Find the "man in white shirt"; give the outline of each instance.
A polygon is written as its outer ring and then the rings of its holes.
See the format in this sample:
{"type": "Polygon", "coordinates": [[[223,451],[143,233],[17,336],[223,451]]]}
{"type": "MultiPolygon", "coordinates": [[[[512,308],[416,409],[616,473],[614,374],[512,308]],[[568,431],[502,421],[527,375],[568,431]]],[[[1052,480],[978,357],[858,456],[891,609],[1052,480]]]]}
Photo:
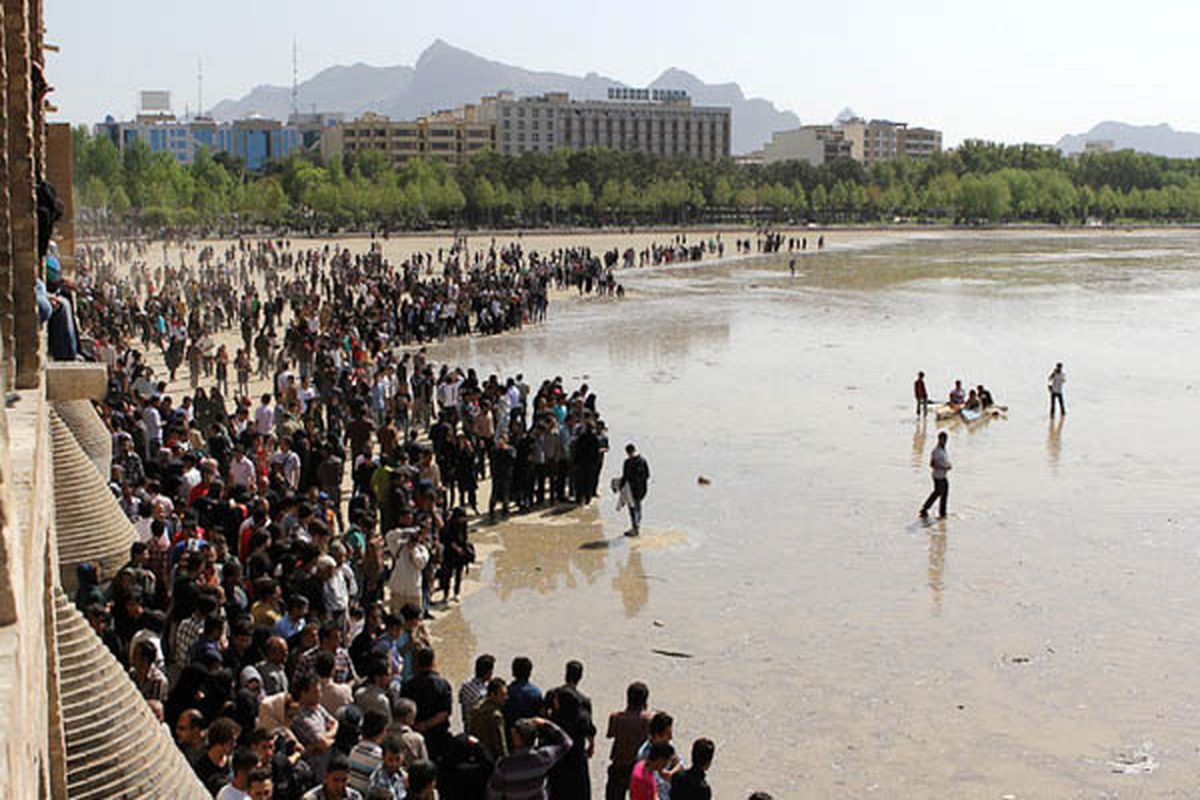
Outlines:
{"type": "Polygon", "coordinates": [[[291,442],[284,436],[279,441],[279,451],[271,459],[271,463],[277,463],[281,465],[284,479],[292,490],[298,489],[301,469],[301,462],[299,457],[291,448],[291,442]]]}
{"type": "Polygon", "coordinates": [[[944,519],[947,515],[947,508],[949,488],[947,475],[952,466],[946,450],[948,435],[944,430],[938,434],[937,444],[931,452],[930,463],[934,489],[921,508],[919,513],[922,518],[927,518],[929,509],[935,500],[939,501],[939,517],[944,519]]]}
{"type": "Polygon", "coordinates": [[[145,436],[150,459],[156,460],[162,444],[161,418],[158,408],[158,399],[152,396],[148,401],[143,412],[143,421],[145,428],[145,436]]]}
{"type": "Polygon", "coordinates": [[[255,412],[255,429],[258,434],[262,436],[270,435],[274,429],[274,409],[270,406],[271,394],[264,394],[261,399],[261,403],[255,412]]]}
{"type": "Polygon", "coordinates": [[[181,501],[185,506],[192,489],[196,487],[202,480],[202,475],[198,465],[198,459],[193,453],[189,452],[184,454],[183,458],[184,470],[180,483],[181,501]]]}
{"type": "Polygon", "coordinates": [[[402,606],[406,604],[413,604],[419,609],[423,607],[422,588],[422,579],[423,571],[430,558],[430,553],[424,541],[427,535],[424,529],[407,529],[399,528],[388,532],[385,537],[386,549],[392,554],[394,565],[389,579],[390,597],[390,607],[394,616],[399,617],[402,606]]]}
{"type": "Polygon", "coordinates": [[[298,394],[301,405],[302,412],[307,413],[311,402],[316,396],[316,391],[311,385],[310,378],[304,377],[298,394]]]}
{"type": "Polygon", "coordinates": [[[255,465],[244,453],[244,447],[238,443],[234,449],[228,472],[228,479],[231,486],[241,486],[251,490],[255,489],[255,465]]]}
{"type": "Polygon", "coordinates": [[[1063,399],[1063,386],[1066,380],[1063,364],[1059,361],[1048,377],[1048,387],[1050,394],[1050,415],[1053,419],[1055,415],[1055,403],[1057,399],[1058,407],[1065,417],[1065,405],[1063,399]]]}

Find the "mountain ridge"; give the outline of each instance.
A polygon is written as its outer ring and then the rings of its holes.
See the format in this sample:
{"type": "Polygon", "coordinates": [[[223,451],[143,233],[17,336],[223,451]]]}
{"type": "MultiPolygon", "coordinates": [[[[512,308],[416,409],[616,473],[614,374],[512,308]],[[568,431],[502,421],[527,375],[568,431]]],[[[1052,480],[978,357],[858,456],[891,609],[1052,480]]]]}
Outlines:
{"type": "MultiPolygon", "coordinates": [[[[530,70],[483,57],[437,38],[422,51],[412,66],[375,67],[361,62],[327,67],[297,86],[297,110],[313,110],[346,113],[350,118],[369,111],[400,119],[408,119],[437,110],[479,101],[479,97],[507,89],[519,96],[566,90],[574,99],[605,99],[608,89],[628,85],[593,71],[580,76],[550,71],[530,70]]],[[[647,85],[651,88],[686,89],[695,104],[730,106],[733,132],[732,153],[745,154],[761,147],[775,131],[798,127],[801,120],[792,112],[779,109],[768,99],[747,97],[737,82],[709,84],[687,70],[671,66],[647,85]]],[[[239,99],[225,99],[211,107],[210,114],[221,122],[255,115],[284,120],[292,110],[292,89],[261,83],[239,99]]]]}
{"type": "Polygon", "coordinates": [[[1112,120],[1098,123],[1085,133],[1065,135],[1058,140],[1057,147],[1065,154],[1081,153],[1088,141],[1111,141],[1115,150],[1130,149],[1143,153],[1178,158],[1200,158],[1200,133],[1178,131],[1166,122],[1150,125],[1138,125],[1112,120]]]}

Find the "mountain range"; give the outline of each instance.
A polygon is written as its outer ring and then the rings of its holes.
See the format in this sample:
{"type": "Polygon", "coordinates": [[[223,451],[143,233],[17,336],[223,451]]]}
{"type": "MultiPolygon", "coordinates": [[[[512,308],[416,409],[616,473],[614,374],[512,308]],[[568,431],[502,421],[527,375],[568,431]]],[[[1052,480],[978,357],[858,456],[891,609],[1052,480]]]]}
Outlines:
{"type": "Polygon", "coordinates": [[[1140,126],[1114,121],[1106,121],[1098,124],[1085,134],[1063,136],[1056,145],[1066,154],[1082,152],[1087,142],[1112,141],[1114,150],[1131,149],[1142,153],[1181,158],[1200,158],[1200,133],[1177,131],[1167,124],[1140,126]]]}
{"type": "MultiPolygon", "coordinates": [[[[576,76],[552,72],[533,71],[483,58],[438,39],[422,52],[414,66],[375,67],[364,64],[330,67],[297,85],[297,106],[300,111],[342,112],[352,118],[370,110],[397,119],[411,119],[432,111],[478,101],[480,97],[508,89],[519,96],[566,90],[574,99],[604,99],[609,88],[627,85],[596,73],[576,76]]],[[[707,84],[689,72],[671,67],[649,84],[649,88],[679,89],[687,91],[695,105],[729,106],[732,111],[732,149],[735,154],[749,153],[769,141],[773,132],[798,127],[801,121],[794,113],[776,108],[768,99],[747,98],[737,83],[707,84]]],[[[260,84],[239,100],[222,100],[209,111],[219,122],[252,116],[285,120],[292,109],[292,89],[260,84]]]]}

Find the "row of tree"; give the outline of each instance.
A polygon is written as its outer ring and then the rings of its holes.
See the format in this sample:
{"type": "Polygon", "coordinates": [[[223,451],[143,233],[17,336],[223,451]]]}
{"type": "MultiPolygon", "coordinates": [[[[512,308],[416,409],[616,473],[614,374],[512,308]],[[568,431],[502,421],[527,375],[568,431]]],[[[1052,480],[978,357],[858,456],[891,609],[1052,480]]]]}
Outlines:
{"type": "Polygon", "coordinates": [[[926,159],[893,161],[865,167],[846,158],[817,167],[797,161],[767,165],[737,164],[731,158],[715,162],[595,149],[509,156],[487,151],[455,170],[437,161],[416,159],[396,170],[382,151],[357,152],[322,163],[312,154],[298,154],[252,173],[227,153],[198,152],[189,166],[136,140],[121,150],[106,136],[91,137],[81,126],[73,139],[76,191],[85,226],[242,228],[258,226],[322,229],[381,227],[396,229],[443,225],[508,226],[726,222],[865,222],[910,219],[963,223],[1020,221],[1075,222],[1087,219],[1200,220],[1200,160],[1168,159],[1125,151],[1068,158],[1045,148],[972,142],[926,159]]]}

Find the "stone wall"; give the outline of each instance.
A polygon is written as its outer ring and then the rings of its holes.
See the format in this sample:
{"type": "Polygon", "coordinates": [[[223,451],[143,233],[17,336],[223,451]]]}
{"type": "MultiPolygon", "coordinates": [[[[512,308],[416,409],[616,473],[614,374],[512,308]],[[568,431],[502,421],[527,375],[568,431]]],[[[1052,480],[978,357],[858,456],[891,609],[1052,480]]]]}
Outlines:
{"type": "Polygon", "coordinates": [[[0,798],[67,798],[65,742],[59,707],[52,587],[59,571],[53,539],[54,509],[48,401],[45,392],[44,356],[34,302],[34,284],[38,275],[35,185],[45,166],[44,115],[43,88],[42,0],[0,0],[0,80],[6,91],[0,106],[0,399],[19,386],[23,391],[19,399],[0,408],[0,721],[0,798]]]}
{"type": "Polygon", "coordinates": [[[46,623],[51,581],[58,571],[52,540],[53,498],[47,402],[40,387],[25,393],[19,402],[0,415],[0,509],[3,561],[0,571],[0,718],[6,722],[0,728],[0,798],[66,797],[65,778],[61,768],[65,755],[61,724],[50,709],[57,708],[53,626],[46,623]],[[51,792],[57,782],[59,791],[51,792]]]}

